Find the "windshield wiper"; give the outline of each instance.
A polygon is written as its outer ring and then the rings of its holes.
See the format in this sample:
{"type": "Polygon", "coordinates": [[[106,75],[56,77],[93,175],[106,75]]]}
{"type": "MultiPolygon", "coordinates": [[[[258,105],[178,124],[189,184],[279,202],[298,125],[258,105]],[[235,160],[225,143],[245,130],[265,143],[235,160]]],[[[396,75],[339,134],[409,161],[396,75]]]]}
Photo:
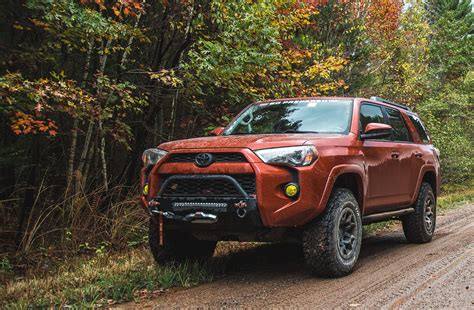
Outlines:
{"type": "Polygon", "coordinates": [[[286,130],[283,132],[278,132],[281,133],[316,133],[316,134],[320,132],[314,131],[301,131],[289,129],[290,130],[286,130]]]}
{"type": "Polygon", "coordinates": [[[227,135],[225,136],[234,135],[247,135],[256,134],[254,133],[238,132],[234,133],[225,134],[227,135]]]}

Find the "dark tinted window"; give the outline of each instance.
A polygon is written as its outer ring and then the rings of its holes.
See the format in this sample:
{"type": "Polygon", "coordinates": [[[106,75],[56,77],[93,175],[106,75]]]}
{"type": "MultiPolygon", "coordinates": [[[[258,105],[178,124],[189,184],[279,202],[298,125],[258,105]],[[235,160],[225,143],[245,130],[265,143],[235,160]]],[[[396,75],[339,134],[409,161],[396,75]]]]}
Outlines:
{"type": "Polygon", "coordinates": [[[389,121],[389,123],[393,128],[393,133],[391,139],[391,140],[398,141],[412,141],[409,132],[400,112],[400,111],[394,109],[386,108],[384,109],[387,113],[389,121]]]}
{"type": "Polygon", "coordinates": [[[364,131],[367,124],[372,123],[385,123],[382,110],[380,106],[366,104],[362,104],[360,110],[360,131],[364,131]]]}
{"type": "Polygon", "coordinates": [[[425,127],[424,126],[420,119],[415,115],[408,114],[409,117],[417,131],[418,134],[423,142],[424,143],[429,143],[429,137],[425,127]]]}

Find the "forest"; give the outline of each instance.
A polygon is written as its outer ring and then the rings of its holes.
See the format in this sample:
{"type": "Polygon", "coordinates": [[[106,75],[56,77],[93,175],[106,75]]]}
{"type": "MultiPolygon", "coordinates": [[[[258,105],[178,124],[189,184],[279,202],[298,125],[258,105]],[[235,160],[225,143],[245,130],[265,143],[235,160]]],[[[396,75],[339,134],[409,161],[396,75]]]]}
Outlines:
{"type": "MultiPolygon", "coordinates": [[[[4,0],[0,5],[0,284],[18,274],[25,275],[68,257],[86,256],[93,257],[143,246],[147,219],[138,203],[138,185],[142,151],[166,141],[206,135],[215,127],[224,126],[245,106],[258,100],[287,97],[328,96],[377,96],[408,105],[421,116],[429,130],[435,146],[440,149],[443,175],[443,190],[447,193],[472,189],[474,182],[474,14],[470,0],[213,0],[4,0]]],[[[50,297],[35,302],[39,304],[61,304],[70,297],[50,297]]],[[[96,296],[123,300],[126,294],[113,297],[101,290],[96,296]]]]}

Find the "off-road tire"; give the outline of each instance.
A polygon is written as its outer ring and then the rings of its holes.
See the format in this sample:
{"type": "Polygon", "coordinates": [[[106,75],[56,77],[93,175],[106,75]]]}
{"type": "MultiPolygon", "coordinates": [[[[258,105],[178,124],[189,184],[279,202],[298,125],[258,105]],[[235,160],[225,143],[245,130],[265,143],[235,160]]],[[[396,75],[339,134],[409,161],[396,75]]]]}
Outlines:
{"type": "Polygon", "coordinates": [[[217,242],[215,241],[200,240],[195,238],[191,234],[178,231],[164,231],[163,247],[159,243],[159,226],[150,219],[149,228],[149,245],[155,261],[159,264],[164,264],[181,261],[189,259],[205,259],[209,258],[213,255],[217,242]]]}
{"type": "Polygon", "coordinates": [[[436,198],[433,192],[433,190],[430,184],[423,182],[419,191],[417,200],[413,206],[415,212],[402,217],[403,230],[406,238],[409,243],[427,243],[431,241],[435,230],[436,218],[436,198]],[[426,218],[429,217],[430,224],[426,218]],[[431,206],[428,205],[430,200],[431,206]]]}
{"type": "Polygon", "coordinates": [[[362,225],[361,216],[358,203],[353,194],[350,190],[343,188],[335,188],[330,197],[326,209],[323,214],[309,224],[303,233],[303,246],[305,261],[312,274],[322,277],[340,277],[350,274],[353,270],[359,256],[362,239],[362,225]],[[353,236],[354,243],[351,247],[351,252],[342,254],[340,238],[341,232],[341,225],[344,229],[347,226],[342,224],[343,220],[348,213],[353,215],[350,223],[352,231],[349,235],[353,236]]]}

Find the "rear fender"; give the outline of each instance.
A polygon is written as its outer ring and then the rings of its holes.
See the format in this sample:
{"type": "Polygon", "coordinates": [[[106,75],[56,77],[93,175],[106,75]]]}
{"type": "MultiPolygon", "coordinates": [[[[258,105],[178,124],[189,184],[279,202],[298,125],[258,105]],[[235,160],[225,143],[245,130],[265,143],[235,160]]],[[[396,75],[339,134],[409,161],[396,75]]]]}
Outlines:
{"type": "Polygon", "coordinates": [[[416,185],[416,189],[411,199],[411,204],[414,204],[417,199],[420,188],[423,181],[423,179],[426,173],[431,172],[435,174],[436,178],[435,177],[436,185],[433,189],[436,197],[438,197],[440,193],[440,188],[441,182],[439,174],[439,171],[437,171],[436,167],[430,164],[424,164],[420,170],[417,181],[416,185]]]}

